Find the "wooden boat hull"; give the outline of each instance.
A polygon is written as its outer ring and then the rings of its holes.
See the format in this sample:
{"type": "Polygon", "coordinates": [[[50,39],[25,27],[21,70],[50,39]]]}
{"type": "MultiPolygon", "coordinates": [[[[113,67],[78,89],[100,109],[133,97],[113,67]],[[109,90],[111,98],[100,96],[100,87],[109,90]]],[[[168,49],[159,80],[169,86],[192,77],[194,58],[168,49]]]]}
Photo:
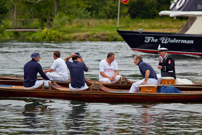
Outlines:
{"type": "Polygon", "coordinates": [[[3,97],[34,97],[39,98],[58,99],[73,100],[77,101],[94,102],[108,102],[129,103],[135,103],[164,102],[202,102],[202,93],[188,94],[181,94],[177,93],[169,94],[156,93],[152,94],[138,93],[120,93],[122,92],[117,93],[113,92],[95,91],[82,91],[84,92],[78,91],[69,91],[49,90],[26,90],[4,89],[0,89],[0,96],[3,97]]]}
{"type": "MultiPolygon", "coordinates": [[[[128,91],[130,88],[132,84],[131,82],[125,83],[117,83],[113,84],[109,83],[104,84],[96,82],[95,82],[91,81],[93,82],[88,82],[87,85],[89,86],[93,84],[95,85],[91,88],[94,90],[98,90],[100,89],[100,85],[102,85],[106,87],[107,88],[117,90],[124,90],[128,91]]],[[[196,83],[188,85],[182,85],[176,84],[178,85],[172,85],[172,86],[177,88],[181,90],[188,90],[192,89],[190,90],[201,91],[202,89],[202,83],[198,82],[196,82],[196,83]]],[[[11,85],[19,86],[23,86],[23,80],[0,80],[0,84],[11,85]]],[[[67,87],[69,86],[69,82],[61,82],[57,83],[57,84],[63,87],[67,87]]],[[[163,85],[158,85],[157,88],[158,89],[163,85]]]]}
{"type": "Polygon", "coordinates": [[[93,88],[94,86],[98,87],[94,84],[92,84],[89,89],[81,91],[73,91],[69,90],[69,88],[62,87],[56,84],[51,84],[51,87],[45,88],[41,87],[37,89],[26,89],[22,86],[6,87],[0,87],[0,97],[30,97],[39,98],[58,99],[73,100],[77,101],[94,102],[106,102],[127,103],[147,103],[152,102],[150,103],[161,102],[202,102],[202,86],[198,87],[198,91],[194,91],[189,88],[191,90],[187,90],[183,91],[183,94],[179,93],[128,93],[128,90],[118,89],[111,89],[106,87],[102,85],[99,85],[100,89],[93,88]]]}

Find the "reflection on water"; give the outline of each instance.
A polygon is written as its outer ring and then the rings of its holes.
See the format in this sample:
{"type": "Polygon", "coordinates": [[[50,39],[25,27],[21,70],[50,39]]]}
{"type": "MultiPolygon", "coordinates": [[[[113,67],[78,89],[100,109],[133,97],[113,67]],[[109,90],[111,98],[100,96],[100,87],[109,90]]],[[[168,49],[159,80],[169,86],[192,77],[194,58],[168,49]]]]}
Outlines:
{"type": "Polygon", "coordinates": [[[85,117],[85,113],[86,111],[85,106],[86,108],[86,103],[74,101],[71,101],[70,103],[72,107],[72,109],[70,113],[69,114],[68,120],[70,121],[68,125],[69,126],[71,130],[70,129],[69,134],[84,134],[85,132],[85,128],[84,128],[86,123],[84,119],[85,117]]]}
{"type": "MultiPolygon", "coordinates": [[[[98,103],[89,103],[73,101],[31,98],[0,98],[0,134],[51,134],[65,134],[98,134],[102,135],[121,134],[141,134],[202,134],[201,124],[202,118],[202,104],[181,104],[177,103],[167,104],[120,104],[98,103]]],[[[160,72],[157,68],[158,62],[158,54],[147,54],[138,52],[134,52],[123,42],[81,42],[57,43],[37,43],[15,42],[4,42],[0,44],[0,74],[9,75],[14,75],[23,76],[23,67],[26,62],[30,60],[30,54],[36,51],[40,52],[41,56],[40,63],[44,69],[49,69],[53,61],[52,55],[53,51],[57,50],[61,51],[61,57],[63,58],[74,52],[80,52],[89,68],[89,72],[84,75],[90,79],[98,79],[99,70],[98,66],[100,61],[105,58],[108,52],[111,51],[116,54],[115,58],[119,66],[120,74],[124,75],[131,80],[137,80],[141,79],[140,73],[138,67],[133,62],[134,55],[139,54],[143,56],[143,60],[151,65],[158,74],[160,72]]],[[[193,81],[202,81],[201,73],[202,61],[201,57],[183,56],[174,56],[176,60],[176,68],[177,76],[181,78],[187,78],[193,81]]]]}
{"type": "Polygon", "coordinates": [[[182,104],[178,103],[166,104],[119,104],[97,103],[90,103],[70,101],[60,100],[49,100],[33,98],[32,99],[24,98],[0,98],[0,134],[75,134],[99,134],[103,135],[120,134],[176,134],[201,134],[202,132],[201,127],[202,113],[202,104],[182,104]]]}

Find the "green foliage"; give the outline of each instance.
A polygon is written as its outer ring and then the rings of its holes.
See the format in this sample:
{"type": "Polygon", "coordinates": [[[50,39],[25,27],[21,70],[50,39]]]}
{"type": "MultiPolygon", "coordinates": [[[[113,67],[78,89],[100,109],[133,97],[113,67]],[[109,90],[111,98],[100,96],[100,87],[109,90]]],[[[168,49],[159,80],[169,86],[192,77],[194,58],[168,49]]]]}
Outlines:
{"type": "MultiPolygon", "coordinates": [[[[60,26],[64,26],[66,22],[67,23],[71,23],[74,19],[89,19],[93,18],[100,19],[112,19],[117,18],[118,6],[118,0],[44,0],[40,1],[36,0],[0,0],[0,22],[7,17],[7,20],[14,20],[13,24],[17,27],[28,27],[32,28],[36,27],[41,28],[45,28],[59,29],[60,26]],[[16,22],[16,19],[39,19],[36,26],[34,23],[26,21],[16,22]]],[[[158,12],[164,9],[168,9],[170,4],[170,0],[130,0],[127,6],[121,3],[120,8],[120,17],[127,18],[127,17],[134,18],[151,18],[158,17],[158,12]]]]}
{"type": "Polygon", "coordinates": [[[50,28],[51,26],[51,22],[55,14],[54,9],[54,1],[47,0],[43,0],[43,1],[37,3],[33,3],[26,1],[23,3],[27,6],[25,7],[30,7],[28,8],[27,8],[27,12],[34,13],[34,17],[39,19],[40,20],[40,24],[41,28],[47,27],[50,28]]]}
{"type": "Polygon", "coordinates": [[[0,33],[2,33],[3,34],[5,30],[4,26],[2,25],[0,25],[0,33]]]}
{"type": "Polygon", "coordinates": [[[130,9],[129,7],[128,13],[130,14],[131,18],[151,18],[158,17],[158,13],[162,10],[164,10],[168,9],[168,8],[170,4],[170,0],[144,0],[146,1],[142,0],[130,0],[133,1],[129,3],[130,5],[130,9]]]}
{"type": "Polygon", "coordinates": [[[11,21],[9,20],[3,20],[1,24],[5,29],[7,29],[12,28],[11,23],[11,21]]]}
{"type": "MultiPolygon", "coordinates": [[[[88,5],[87,10],[92,14],[90,15],[94,18],[97,18],[102,19],[100,18],[110,19],[117,18],[118,10],[118,1],[116,0],[106,0],[98,1],[92,0],[88,0],[88,5]]],[[[120,16],[125,16],[127,13],[128,9],[128,5],[121,4],[120,12],[120,16]]]]}
{"type": "Polygon", "coordinates": [[[116,5],[114,1],[107,1],[105,6],[103,6],[101,11],[98,12],[98,16],[102,18],[108,18],[106,19],[112,18],[116,18],[117,16],[118,8],[117,7],[117,3],[116,5]]]}
{"type": "Polygon", "coordinates": [[[6,5],[6,1],[5,0],[1,0],[0,3],[0,24],[1,24],[3,20],[7,15],[9,11],[6,5]]]}
{"type": "Polygon", "coordinates": [[[63,38],[61,37],[62,35],[58,30],[54,30],[45,28],[45,29],[42,30],[35,33],[31,36],[28,38],[27,39],[27,40],[42,41],[57,41],[63,38]]]}
{"type": "Polygon", "coordinates": [[[52,29],[58,29],[65,26],[67,22],[71,21],[70,20],[67,15],[63,13],[60,13],[53,18],[52,29]]]}
{"type": "MultiPolygon", "coordinates": [[[[118,35],[116,31],[118,7],[118,0],[44,0],[40,1],[36,0],[0,0],[0,32],[2,32],[0,36],[6,38],[27,36],[27,40],[41,41],[45,41],[82,40],[91,40],[95,41],[100,40],[104,41],[108,40],[111,41],[122,40],[122,38],[118,35]],[[12,24],[16,28],[39,28],[44,29],[35,33],[23,34],[17,33],[19,34],[3,31],[7,28],[12,28],[12,24]],[[18,21],[18,19],[25,19],[22,21],[18,21]],[[30,19],[39,19],[34,21],[30,19]]],[[[174,30],[171,31],[176,31],[175,27],[172,22],[168,21],[163,21],[161,24],[161,20],[153,21],[147,18],[155,18],[159,16],[158,13],[162,10],[168,9],[170,4],[170,0],[130,0],[126,6],[121,2],[120,9],[120,24],[119,29],[127,29],[131,30],[143,28],[149,30],[153,29],[158,30],[160,25],[162,28],[167,29],[167,26],[174,30]],[[135,20],[130,19],[135,17],[135,20]],[[142,19],[136,19],[138,18],[144,18],[142,19]],[[166,22],[166,25],[162,24],[166,22]]]]}

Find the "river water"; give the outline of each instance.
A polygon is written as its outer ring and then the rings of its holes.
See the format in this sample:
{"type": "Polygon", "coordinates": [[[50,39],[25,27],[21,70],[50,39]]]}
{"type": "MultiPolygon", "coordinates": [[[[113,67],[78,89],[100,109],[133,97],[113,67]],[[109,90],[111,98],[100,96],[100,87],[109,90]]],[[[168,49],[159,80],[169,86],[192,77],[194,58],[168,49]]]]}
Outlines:
{"type": "MultiPolygon", "coordinates": [[[[118,103],[120,104],[100,103],[82,102],[63,100],[32,98],[8,98],[0,97],[0,135],[21,134],[55,134],[59,135],[74,134],[98,134],[102,135],[121,134],[202,134],[202,104],[196,103],[192,104],[172,103],[160,103],[156,104],[146,103],[142,104],[136,103],[126,104],[118,103]]],[[[122,74],[131,80],[139,80],[141,77],[138,67],[133,62],[133,57],[138,54],[142,55],[144,61],[150,64],[158,74],[159,70],[157,69],[158,61],[158,54],[149,54],[132,51],[125,42],[79,42],[57,43],[38,43],[16,42],[0,42],[0,75],[23,76],[23,67],[26,62],[30,60],[30,56],[32,52],[39,52],[41,55],[40,63],[44,70],[50,68],[53,61],[53,51],[58,50],[61,52],[61,57],[63,58],[75,52],[79,52],[82,56],[86,64],[89,68],[89,72],[85,73],[86,78],[97,80],[99,72],[99,62],[107,56],[107,53],[111,51],[115,53],[115,59],[119,66],[120,75],[122,74]]],[[[201,57],[189,56],[180,56],[175,55],[177,77],[189,79],[193,81],[202,81],[201,73],[202,61],[201,57]]]]}

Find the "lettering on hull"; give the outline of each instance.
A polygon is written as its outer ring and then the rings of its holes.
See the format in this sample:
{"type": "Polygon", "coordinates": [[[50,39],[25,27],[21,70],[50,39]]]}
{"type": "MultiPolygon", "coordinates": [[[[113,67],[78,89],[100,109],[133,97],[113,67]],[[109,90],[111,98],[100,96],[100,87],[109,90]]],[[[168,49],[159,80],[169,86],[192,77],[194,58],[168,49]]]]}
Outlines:
{"type": "Polygon", "coordinates": [[[150,37],[146,36],[144,42],[147,43],[155,43],[160,42],[162,44],[170,44],[168,43],[173,44],[194,44],[194,40],[190,40],[180,39],[175,38],[163,37],[158,38],[152,37],[150,37]]]}

